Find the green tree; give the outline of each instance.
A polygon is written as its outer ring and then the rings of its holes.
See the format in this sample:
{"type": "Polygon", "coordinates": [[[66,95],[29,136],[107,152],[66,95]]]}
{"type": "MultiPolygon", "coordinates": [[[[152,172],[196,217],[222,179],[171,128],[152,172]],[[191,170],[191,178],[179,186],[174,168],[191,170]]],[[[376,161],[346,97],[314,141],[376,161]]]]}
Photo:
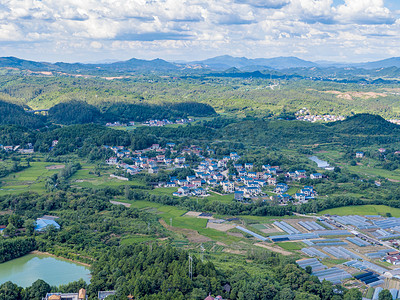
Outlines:
{"type": "Polygon", "coordinates": [[[17,228],[21,228],[23,225],[23,221],[21,217],[22,216],[20,216],[16,214],[13,214],[9,217],[8,222],[13,225],[17,228]]]}
{"type": "Polygon", "coordinates": [[[10,281],[1,284],[0,286],[0,300],[22,300],[21,292],[21,288],[19,287],[15,284],[10,281]]]}
{"type": "Polygon", "coordinates": [[[51,288],[49,284],[44,281],[40,279],[38,279],[29,287],[24,290],[24,300],[41,300],[45,295],[51,291],[51,288]]]}
{"type": "Polygon", "coordinates": [[[361,300],[362,298],[362,293],[357,289],[353,288],[349,290],[345,293],[343,300],[361,300]]]}
{"type": "Polygon", "coordinates": [[[10,222],[4,230],[4,234],[11,237],[15,236],[17,232],[17,228],[12,224],[10,222]]]}
{"type": "Polygon", "coordinates": [[[295,297],[295,300],[320,300],[320,296],[319,298],[318,296],[307,293],[301,292],[302,293],[297,293],[295,297]]]}
{"type": "Polygon", "coordinates": [[[382,290],[379,294],[378,300],[379,299],[380,300],[392,300],[392,297],[390,291],[386,289],[382,290]]]}
{"type": "Polygon", "coordinates": [[[36,222],[34,220],[30,219],[28,220],[26,220],[24,224],[25,230],[26,228],[26,233],[28,236],[32,236],[34,234],[35,230],[36,222]]]}

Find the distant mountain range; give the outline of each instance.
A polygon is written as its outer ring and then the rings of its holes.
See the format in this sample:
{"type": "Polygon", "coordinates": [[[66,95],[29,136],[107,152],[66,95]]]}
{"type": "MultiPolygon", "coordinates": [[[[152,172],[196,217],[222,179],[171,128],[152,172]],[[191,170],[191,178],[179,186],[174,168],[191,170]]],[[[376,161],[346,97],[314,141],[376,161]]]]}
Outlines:
{"type": "Polygon", "coordinates": [[[303,60],[296,57],[283,57],[271,58],[267,59],[265,58],[249,59],[245,57],[234,57],[226,55],[207,59],[202,61],[198,61],[187,63],[190,64],[197,64],[209,67],[209,68],[217,70],[222,70],[234,67],[240,69],[252,67],[255,67],[259,69],[261,68],[282,69],[294,68],[311,67],[315,67],[319,65],[310,61],[303,60]]]}
{"type": "Polygon", "coordinates": [[[312,62],[295,57],[260,58],[252,59],[244,57],[233,57],[228,55],[224,55],[200,61],[184,62],[177,63],[165,61],[161,59],[145,60],[133,58],[129,60],[109,63],[88,64],[80,63],[66,63],[60,62],[54,63],[30,61],[12,57],[0,57],[0,67],[16,68],[21,70],[83,73],[96,74],[107,73],[136,72],[160,72],[181,71],[194,72],[201,71],[218,72],[225,71],[229,73],[236,72],[249,72],[278,70],[284,73],[288,70],[293,74],[294,70],[300,74],[311,71],[315,69],[322,70],[338,68],[338,69],[349,68],[360,70],[366,70],[390,68],[400,68],[400,57],[395,57],[378,61],[354,64],[352,63],[339,63],[323,61],[312,62]]]}

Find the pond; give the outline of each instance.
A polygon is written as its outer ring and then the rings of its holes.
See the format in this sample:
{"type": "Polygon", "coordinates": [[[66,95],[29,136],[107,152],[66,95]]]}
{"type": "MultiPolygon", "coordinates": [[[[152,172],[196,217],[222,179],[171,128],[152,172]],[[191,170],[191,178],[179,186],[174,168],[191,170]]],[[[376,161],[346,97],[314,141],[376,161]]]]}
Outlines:
{"type": "Polygon", "coordinates": [[[330,166],[328,162],[326,161],[324,161],[320,159],[316,156],[310,156],[312,157],[308,157],[308,158],[316,163],[317,163],[319,169],[320,168],[326,168],[330,166]]]}
{"type": "Polygon", "coordinates": [[[42,254],[29,254],[22,257],[0,264],[0,284],[10,281],[20,286],[25,287],[29,286],[38,279],[42,279],[52,286],[57,286],[79,280],[81,278],[85,280],[88,284],[90,281],[90,272],[88,267],[64,259],[42,254]]]}

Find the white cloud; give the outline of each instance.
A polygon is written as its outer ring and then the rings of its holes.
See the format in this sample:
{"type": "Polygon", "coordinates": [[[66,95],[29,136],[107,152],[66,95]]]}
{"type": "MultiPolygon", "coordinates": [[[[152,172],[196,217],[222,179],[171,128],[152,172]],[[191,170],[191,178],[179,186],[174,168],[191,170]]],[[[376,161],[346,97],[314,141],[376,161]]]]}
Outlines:
{"type": "MultiPolygon", "coordinates": [[[[92,60],[90,48],[98,55],[104,54],[99,59],[118,56],[140,56],[146,58],[162,57],[166,58],[191,59],[222,54],[235,54],[253,57],[268,57],[301,53],[303,58],[313,59],[322,55],[339,57],[350,56],[354,53],[358,43],[363,43],[363,47],[369,47],[365,53],[375,53],[380,56],[398,51],[400,44],[400,22],[397,18],[398,12],[390,11],[382,0],[345,0],[343,4],[335,7],[332,0],[137,0],[2,0],[0,6],[0,51],[12,55],[12,43],[18,42],[17,53],[23,53],[23,48],[30,57],[39,56],[44,52],[54,55],[61,49],[73,59],[86,54],[92,60]]],[[[60,59],[68,58],[64,54],[60,59]]]]}
{"type": "Polygon", "coordinates": [[[372,24],[391,24],[395,22],[395,19],[389,9],[384,6],[383,0],[345,0],[345,4],[341,5],[337,8],[337,20],[349,23],[372,24]]]}

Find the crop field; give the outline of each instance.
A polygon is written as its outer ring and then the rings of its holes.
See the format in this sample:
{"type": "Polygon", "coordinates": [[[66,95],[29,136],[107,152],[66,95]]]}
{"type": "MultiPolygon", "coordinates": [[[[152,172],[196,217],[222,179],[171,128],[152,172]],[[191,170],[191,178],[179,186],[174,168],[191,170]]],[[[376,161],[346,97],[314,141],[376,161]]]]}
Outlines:
{"type": "Polygon", "coordinates": [[[147,210],[159,215],[169,227],[172,223],[172,227],[192,230],[196,231],[200,234],[212,240],[221,242],[226,244],[230,244],[241,240],[241,238],[234,236],[229,235],[225,232],[223,232],[210,228],[206,228],[208,220],[206,219],[187,216],[182,216],[188,211],[177,208],[173,206],[163,205],[156,203],[145,201],[124,201],[130,203],[132,207],[134,207],[147,210]]]}
{"type": "Polygon", "coordinates": [[[63,164],[54,163],[46,162],[31,162],[30,164],[31,166],[19,172],[13,173],[5,177],[0,179],[1,183],[0,195],[19,193],[28,191],[32,191],[40,193],[45,191],[45,182],[46,178],[60,171],[58,168],[48,168],[51,166],[62,166],[63,164]]]}
{"type": "Polygon", "coordinates": [[[387,206],[383,205],[363,205],[359,206],[351,206],[335,208],[322,211],[318,214],[324,215],[322,214],[341,215],[381,215],[385,216],[387,212],[388,213],[389,213],[394,217],[400,217],[400,209],[387,206]]]}
{"type": "Polygon", "coordinates": [[[399,169],[392,171],[379,168],[375,167],[369,167],[365,165],[358,165],[356,166],[348,166],[347,168],[352,172],[373,177],[381,177],[394,180],[400,180],[400,171],[399,169]]]}
{"type": "Polygon", "coordinates": [[[277,245],[285,250],[291,251],[296,250],[300,250],[305,247],[305,244],[304,244],[300,242],[279,242],[281,243],[276,243],[277,245]]]}
{"type": "Polygon", "coordinates": [[[224,203],[228,203],[232,202],[234,197],[233,194],[223,195],[219,195],[211,191],[209,192],[210,196],[207,197],[208,200],[212,202],[213,201],[218,201],[224,203]]]}
{"type": "Polygon", "coordinates": [[[121,244],[124,245],[132,245],[132,244],[145,242],[155,240],[155,238],[147,236],[131,236],[126,238],[125,238],[121,240],[121,244]]]}

